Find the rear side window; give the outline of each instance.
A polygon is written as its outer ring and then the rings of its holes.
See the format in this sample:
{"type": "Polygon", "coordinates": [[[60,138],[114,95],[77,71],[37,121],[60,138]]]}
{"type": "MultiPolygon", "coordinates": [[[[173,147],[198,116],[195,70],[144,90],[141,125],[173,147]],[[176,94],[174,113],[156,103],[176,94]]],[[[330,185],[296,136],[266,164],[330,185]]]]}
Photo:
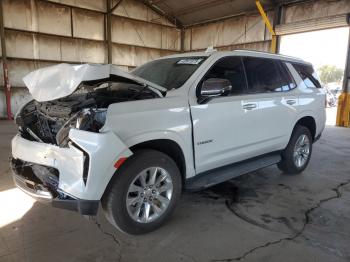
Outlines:
{"type": "Polygon", "coordinates": [[[249,93],[255,93],[278,92],[283,92],[288,91],[292,88],[294,88],[290,86],[292,80],[288,81],[286,75],[280,61],[271,59],[260,58],[252,57],[245,57],[244,62],[248,83],[248,89],[249,93]]]}
{"type": "Polygon", "coordinates": [[[290,89],[293,89],[297,87],[296,83],[292,75],[285,62],[281,61],[277,61],[278,64],[281,69],[282,72],[288,84],[290,89]]]}
{"type": "Polygon", "coordinates": [[[309,88],[321,88],[321,85],[318,79],[318,77],[316,73],[311,65],[306,65],[295,63],[293,63],[293,66],[299,74],[303,81],[305,85],[309,88]]]}

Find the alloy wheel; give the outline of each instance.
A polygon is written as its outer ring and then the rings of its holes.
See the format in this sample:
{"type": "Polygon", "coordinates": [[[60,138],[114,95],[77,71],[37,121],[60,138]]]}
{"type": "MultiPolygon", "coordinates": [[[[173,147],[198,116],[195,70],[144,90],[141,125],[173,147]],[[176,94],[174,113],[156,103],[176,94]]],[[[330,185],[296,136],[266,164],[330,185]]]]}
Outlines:
{"type": "Polygon", "coordinates": [[[295,165],[299,168],[303,167],[305,165],[309,158],[310,154],[310,141],[307,135],[303,134],[297,139],[297,140],[295,145],[293,154],[294,160],[295,165]]]}
{"type": "Polygon", "coordinates": [[[129,187],[126,198],[126,205],[129,216],[135,221],[141,223],[149,223],[160,217],[168,207],[172,197],[173,189],[173,185],[171,177],[167,171],[160,167],[150,167],[139,173],[132,182],[129,187]]]}

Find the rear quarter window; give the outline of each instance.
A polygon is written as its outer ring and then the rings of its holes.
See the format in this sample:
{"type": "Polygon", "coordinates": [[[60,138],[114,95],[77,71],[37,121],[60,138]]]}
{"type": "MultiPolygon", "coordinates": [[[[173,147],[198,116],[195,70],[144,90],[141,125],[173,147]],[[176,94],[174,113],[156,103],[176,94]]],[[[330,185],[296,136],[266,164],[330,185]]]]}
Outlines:
{"type": "Polygon", "coordinates": [[[292,63],[293,66],[298,73],[302,79],[305,85],[309,88],[321,88],[321,85],[318,77],[316,73],[311,65],[307,65],[295,63],[292,63]]]}

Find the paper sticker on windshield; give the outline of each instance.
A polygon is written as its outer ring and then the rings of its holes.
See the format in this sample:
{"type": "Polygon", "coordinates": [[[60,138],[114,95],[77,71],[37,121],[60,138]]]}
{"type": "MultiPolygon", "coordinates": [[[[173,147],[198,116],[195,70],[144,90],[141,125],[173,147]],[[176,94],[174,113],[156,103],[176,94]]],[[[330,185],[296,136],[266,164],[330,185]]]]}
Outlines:
{"type": "Polygon", "coordinates": [[[204,60],[201,58],[199,59],[183,59],[178,61],[177,64],[190,65],[197,65],[202,61],[204,60]]]}

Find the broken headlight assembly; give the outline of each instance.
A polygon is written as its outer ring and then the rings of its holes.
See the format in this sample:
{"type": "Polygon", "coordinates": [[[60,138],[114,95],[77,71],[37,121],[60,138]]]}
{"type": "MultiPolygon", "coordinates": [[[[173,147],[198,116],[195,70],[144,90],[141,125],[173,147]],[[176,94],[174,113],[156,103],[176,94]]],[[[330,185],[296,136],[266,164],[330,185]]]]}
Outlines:
{"type": "Polygon", "coordinates": [[[98,133],[103,126],[106,120],[107,108],[85,108],[75,114],[69,119],[67,121],[58,132],[56,136],[56,140],[58,145],[64,146],[68,144],[68,137],[70,128],[75,128],[81,130],[98,133]]]}

